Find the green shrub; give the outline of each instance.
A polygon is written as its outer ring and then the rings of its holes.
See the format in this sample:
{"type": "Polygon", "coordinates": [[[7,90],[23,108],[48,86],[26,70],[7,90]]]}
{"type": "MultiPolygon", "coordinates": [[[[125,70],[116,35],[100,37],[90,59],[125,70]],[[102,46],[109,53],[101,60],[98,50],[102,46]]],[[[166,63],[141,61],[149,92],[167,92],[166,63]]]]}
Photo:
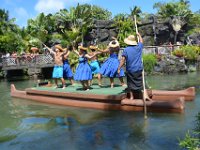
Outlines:
{"type": "Polygon", "coordinates": [[[180,48],[175,50],[174,52],[173,50],[173,55],[180,57],[183,57],[188,60],[196,60],[197,58],[200,54],[200,47],[198,46],[194,46],[184,45],[186,46],[181,46],[180,48]]]}
{"type": "Polygon", "coordinates": [[[147,55],[143,55],[143,61],[145,73],[146,71],[148,74],[153,72],[154,68],[155,64],[156,66],[157,60],[156,55],[152,54],[145,54],[147,55]]]}
{"type": "Polygon", "coordinates": [[[180,140],[179,145],[182,148],[189,150],[199,150],[200,148],[200,111],[196,117],[196,122],[195,129],[190,132],[188,131],[186,134],[184,139],[182,140],[180,140]]]}

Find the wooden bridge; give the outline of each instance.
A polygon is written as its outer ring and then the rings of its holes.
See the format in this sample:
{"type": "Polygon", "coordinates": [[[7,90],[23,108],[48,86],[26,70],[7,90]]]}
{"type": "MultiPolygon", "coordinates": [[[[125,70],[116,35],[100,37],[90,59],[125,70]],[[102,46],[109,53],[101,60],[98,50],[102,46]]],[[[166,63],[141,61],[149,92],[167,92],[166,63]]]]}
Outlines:
{"type": "Polygon", "coordinates": [[[44,68],[53,67],[54,65],[53,57],[49,54],[39,54],[41,55],[29,56],[25,56],[11,57],[7,57],[1,58],[0,63],[0,67],[2,67],[2,70],[6,71],[13,70],[29,69],[34,68],[40,68],[38,69],[44,68]]]}

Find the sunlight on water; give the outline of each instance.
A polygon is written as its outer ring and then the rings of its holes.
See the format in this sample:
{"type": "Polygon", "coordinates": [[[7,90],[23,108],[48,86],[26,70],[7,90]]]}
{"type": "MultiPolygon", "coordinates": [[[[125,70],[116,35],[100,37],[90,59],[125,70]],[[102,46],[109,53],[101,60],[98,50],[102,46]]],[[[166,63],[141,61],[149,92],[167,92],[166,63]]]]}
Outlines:
{"type": "MultiPolygon", "coordinates": [[[[23,149],[27,150],[42,150],[46,149],[51,150],[59,149],[80,150],[103,150],[101,149],[110,150],[116,149],[125,150],[155,150],[160,149],[164,150],[175,149],[179,149],[178,144],[178,138],[182,138],[187,130],[194,127],[195,116],[200,109],[199,94],[200,80],[199,73],[192,73],[185,75],[150,76],[146,77],[147,84],[153,89],[182,89],[191,86],[195,86],[197,94],[195,101],[186,103],[185,113],[181,114],[157,113],[148,112],[148,119],[144,121],[143,112],[132,112],[110,111],[106,111],[59,106],[43,104],[26,100],[18,99],[10,97],[10,84],[14,83],[18,89],[22,89],[33,86],[34,82],[33,80],[16,81],[0,81],[0,133],[0,149],[5,150],[12,149],[19,150],[23,149]]],[[[115,82],[119,82],[117,78],[115,82]]],[[[110,83],[106,81],[103,83],[110,83]]]]}

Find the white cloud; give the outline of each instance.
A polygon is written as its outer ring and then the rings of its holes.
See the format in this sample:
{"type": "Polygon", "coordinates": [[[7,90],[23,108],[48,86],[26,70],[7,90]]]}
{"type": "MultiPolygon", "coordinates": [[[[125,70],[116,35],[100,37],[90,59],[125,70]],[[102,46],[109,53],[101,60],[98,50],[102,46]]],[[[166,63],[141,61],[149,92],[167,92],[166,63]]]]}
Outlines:
{"type": "Polygon", "coordinates": [[[46,14],[49,13],[53,13],[57,11],[59,11],[59,10],[64,8],[64,0],[58,0],[60,1],[56,0],[39,0],[35,6],[35,10],[40,13],[43,12],[46,14]]]}
{"type": "Polygon", "coordinates": [[[78,3],[85,3],[90,1],[92,0],[38,0],[38,1],[35,6],[35,10],[40,13],[43,12],[46,14],[50,13],[54,13],[60,10],[61,9],[66,8],[64,7],[68,6],[78,3]]]}
{"type": "Polygon", "coordinates": [[[15,8],[15,11],[18,17],[28,18],[27,17],[29,16],[27,11],[22,7],[18,7],[20,8],[15,8]]]}
{"type": "Polygon", "coordinates": [[[74,2],[74,1],[78,3],[85,3],[90,1],[92,0],[66,0],[69,1],[74,2]]]}
{"type": "Polygon", "coordinates": [[[15,12],[16,20],[17,24],[19,24],[22,28],[22,26],[26,26],[27,22],[27,21],[30,17],[30,16],[26,10],[22,7],[17,7],[19,8],[14,8],[14,14],[15,12]]]}

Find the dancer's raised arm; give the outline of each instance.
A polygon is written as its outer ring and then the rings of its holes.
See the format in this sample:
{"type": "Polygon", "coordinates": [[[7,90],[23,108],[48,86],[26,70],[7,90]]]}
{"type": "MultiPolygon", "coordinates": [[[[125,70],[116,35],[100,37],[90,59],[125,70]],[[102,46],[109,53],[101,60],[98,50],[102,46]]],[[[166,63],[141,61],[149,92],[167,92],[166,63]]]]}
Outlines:
{"type": "Polygon", "coordinates": [[[66,51],[63,55],[64,59],[67,59],[70,53],[70,52],[66,47],[66,51]]]}
{"type": "Polygon", "coordinates": [[[55,52],[50,48],[43,43],[44,47],[48,49],[46,50],[49,50],[49,52],[55,55],[55,52]]]}
{"type": "Polygon", "coordinates": [[[88,57],[86,58],[90,59],[94,57],[99,54],[101,54],[101,52],[97,52],[92,55],[91,55],[86,54],[85,57],[88,57]]]}
{"type": "Polygon", "coordinates": [[[107,48],[103,50],[99,49],[98,50],[99,52],[104,53],[108,53],[109,51],[109,47],[107,47],[107,48]]]}

